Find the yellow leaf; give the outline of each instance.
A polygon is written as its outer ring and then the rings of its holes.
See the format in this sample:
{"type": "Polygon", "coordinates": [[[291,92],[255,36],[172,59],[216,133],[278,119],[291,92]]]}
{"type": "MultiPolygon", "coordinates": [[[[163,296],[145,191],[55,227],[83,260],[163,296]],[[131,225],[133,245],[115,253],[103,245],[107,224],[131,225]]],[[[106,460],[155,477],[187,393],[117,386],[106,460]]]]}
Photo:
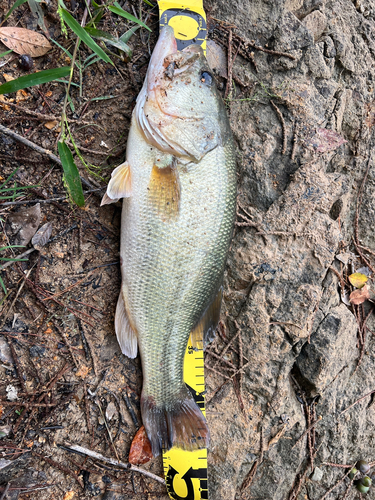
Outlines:
{"type": "Polygon", "coordinates": [[[27,100],[30,96],[25,90],[21,89],[17,91],[16,96],[16,102],[27,100]]]}
{"type": "Polygon", "coordinates": [[[67,492],[66,492],[63,498],[63,500],[72,500],[75,495],[75,491],[69,491],[67,492]]]}
{"type": "Polygon", "coordinates": [[[361,288],[365,285],[368,280],[367,276],[363,274],[359,273],[354,273],[349,276],[349,280],[352,285],[356,288],[360,289],[361,288]]]}

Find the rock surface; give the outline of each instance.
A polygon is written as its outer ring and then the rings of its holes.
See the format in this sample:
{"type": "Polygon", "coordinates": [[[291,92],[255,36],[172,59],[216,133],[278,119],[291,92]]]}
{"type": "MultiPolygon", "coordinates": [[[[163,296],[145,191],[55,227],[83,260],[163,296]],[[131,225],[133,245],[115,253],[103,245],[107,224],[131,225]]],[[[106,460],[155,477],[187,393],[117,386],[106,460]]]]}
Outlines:
{"type": "MultiPolygon", "coordinates": [[[[253,50],[256,67],[239,55],[233,65],[233,74],[253,88],[252,99],[238,101],[233,93],[230,102],[231,124],[238,148],[238,198],[248,225],[237,227],[231,249],[226,275],[224,300],[226,335],[231,339],[240,328],[244,358],[247,364],[243,378],[243,413],[234,388],[228,384],[208,402],[208,412],[212,438],[209,456],[211,498],[228,500],[237,498],[286,500],[301,474],[305,472],[309,457],[305,438],[294,445],[307,426],[297,382],[306,400],[313,403],[316,416],[323,417],[316,427],[316,465],[323,471],[318,482],[309,468],[298,498],[320,499],[342,475],[342,470],[323,466],[324,462],[351,464],[360,459],[374,460],[375,416],[370,395],[342,415],[342,411],[371,390],[375,372],[372,335],[368,332],[365,352],[358,370],[357,321],[352,310],[341,302],[338,277],[331,271],[332,267],[340,273],[344,268],[334,256],[351,248],[357,195],[369,161],[370,165],[359,220],[359,238],[365,246],[374,249],[375,191],[375,169],[369,155],[373,145],[374,105],[375,5],[369,2],[333,1],[293,1],[277,2],[245,0],[234,5],[225,2],[208,2],[208,10],[215,19],[224,19],[238,28],[234,31],[254,44],[294,55],[294,60],[253,50]],[[257,469],[250,486],[246,487],[246,478],[257,460],[257,469]],[[283,114],[283,125],[270,102],[271,98],[283,114]],[[286,136],[286,152],[282,154],[284,132],[286,136]],[[348,142],[334,143],[340,137],[348,142]]],[[[209,372],[208,389],[216,388],[216,374],[209,372]]],[[[331,497],[336,499],[345,489],[341,485],[331,497]]]]}

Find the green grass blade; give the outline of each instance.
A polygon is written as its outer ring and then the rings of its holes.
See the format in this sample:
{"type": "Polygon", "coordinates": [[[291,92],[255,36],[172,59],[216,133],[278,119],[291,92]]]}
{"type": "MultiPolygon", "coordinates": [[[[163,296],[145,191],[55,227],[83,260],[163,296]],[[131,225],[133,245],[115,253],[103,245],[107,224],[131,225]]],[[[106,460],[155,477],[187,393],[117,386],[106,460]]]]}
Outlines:
{"type": "Polygon", "coordinates": [[[9,50],[0,54],[0,58],[5,56],[12,52],[12,50],[9,50]]]}
{"type": "Polygon", "coordinates": [[[5,16],[4,19],[5,20],[10,16],[13,11],[24,3],[28,2],[26,1],[28,0],[17,0],[5,16]]]}
{"type": "Polygon", "coordinates": [[[69,194],[72,199],[79,207],[83,207],[85,202],[80,178],[79,173],[77,167],[74,162],[72,154],[65,142],[58,141],[58,147],[59,155],[62,162],[64,173],[64,180],[69,194]]]}
{"type": "Polygon", "coordinates": [[[69,12],[64,9],[61,9],[61,14],[65,23],[69,26],[72,31],[94,52],[104,61],[113,65],[113,63],[106,53],[105,53],[101,47],[99,47],[89,34],[85,30],[71,15],[69,12]]]}
{"type": "Polygon", "coordinates": [[[155,7],[152,3],[147,0],[143,0],[146,4],[152,7],[155,7]]]}
{"type": "Polygon", "coordinates": [[[109,6],[108,9],[115,14],[116,14],[136,23],[145,28],[151,32],[152,30],[144,23],[143,22],[127,12],[123,10],[117,2],[115,2],[115,6],[109,6]]]}
{"type": "Polygon", "coordinates": [[[140,27],[138,24],[137,26],[135,26],[126,31],[120,38],[121,41],[125,43],[127,43],[130,39],[140,27]]]}
{"type": "Polygon", "coordinates": [[[132,52],[129,46],[120,39],[117,39],[108,33],[101,30],[86,27],[85,29],[91,36],[99,39],[121,50],[126,53],[130,58],[132,53],[132,52]]]}
{"type": "Polygon", "coordinates": [[[70,67],[63,67],[49,70],[46,70],[31,74],[23,76],[14,80],[5,83],[0,86],[0,94],[4,94],[13,92],[33,86],[42,84],[50,82],[54,80],[68,76],[70,72],[70,67]]]}

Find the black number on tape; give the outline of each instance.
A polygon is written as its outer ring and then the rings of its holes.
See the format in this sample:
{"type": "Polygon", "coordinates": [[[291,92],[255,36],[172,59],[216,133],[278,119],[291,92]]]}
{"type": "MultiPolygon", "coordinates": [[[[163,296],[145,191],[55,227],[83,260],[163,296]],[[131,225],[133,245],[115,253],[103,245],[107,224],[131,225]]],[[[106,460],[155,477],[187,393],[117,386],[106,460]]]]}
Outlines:
{"type": "Polygon", "coordinates": [[[160,28],[169,24],[172,18],[176,16],[185,16],[190,18],[197,22],[197,34],[194,38],[186,39],[188,38],[180,39],[178,35],[185,36],[179,33],[175,33],[177,44],[177,49],[180,50],[192,44],[196,44],[201,45],[206,38],[206,34],[207,28],[206,22],[202,15],[196,12],[190,10],[177,8],[175,9],[169,9],[163,12],[160,19],[160,28]]]}
{"type": "Polygon", "coordinates": [[[175,476],[179,474],[178,471],[171,466],[169,466],[168,472],[166,478],[166,484],[170,497],[176,500],[197,500],[195,496],[193,483],[191,479],[197,478],[200,482],[200,495],[199,499],[208,499],[207,468],[193,469],[192,467],[180,478],[185,481],[187,489],[187,495],[184,497],[179,496],[174,490],[173,483],[175,476]]]}

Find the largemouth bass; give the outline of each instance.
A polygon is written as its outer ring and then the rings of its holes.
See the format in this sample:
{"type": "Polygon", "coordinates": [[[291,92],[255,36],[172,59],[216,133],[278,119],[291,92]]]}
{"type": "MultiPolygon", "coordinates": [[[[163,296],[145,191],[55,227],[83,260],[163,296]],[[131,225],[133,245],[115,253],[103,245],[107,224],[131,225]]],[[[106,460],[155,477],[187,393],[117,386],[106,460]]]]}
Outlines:
{"type": "Polygon", "coordinates": [[[121,258],[122,286],[116,309],[115,326],[118,341],[124,354],[132,358],[136,357],[138,346],[142,362],[143,382],[141,401],[142,418],[155,457],[163,450],[175,446],[190,450],[208,446],[209,432],[206,421],[183,380],[183,359],[190,334],[199,331],[207,332],[215,328],[219,317],[223,273],[233,227],[236,201],[236,178],[233,142],[227,115],[202,49],[197,44],[177,52],[173,29],[167,26],[162,31],[151,58],[145,81],[134,110],[128,139],[126,162],[114,169],[102,205],[124,197],[121,227],[121,258]]]}

